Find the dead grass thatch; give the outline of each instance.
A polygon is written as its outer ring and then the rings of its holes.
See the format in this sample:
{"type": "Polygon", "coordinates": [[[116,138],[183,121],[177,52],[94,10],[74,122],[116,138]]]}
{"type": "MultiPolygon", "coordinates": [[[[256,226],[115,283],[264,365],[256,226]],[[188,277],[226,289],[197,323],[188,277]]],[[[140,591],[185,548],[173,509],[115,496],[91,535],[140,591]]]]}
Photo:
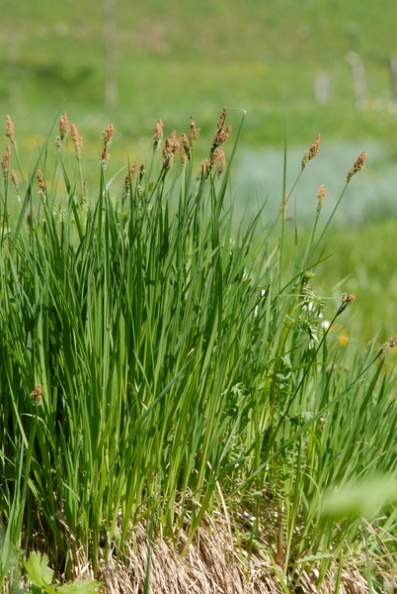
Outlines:
{"type": "MultiPolygon", "coordinates": [[[[130,547],[126,547],[127,553],[118,559],[114,555],[106,563],[104,558],[100,559],[100,577],[111,594],[143,594],[145,590],[145,581],[148,580],[148,591],[152,594],[332,594],[336,592],[343,594],[365,594],[369,591],[368,584],[354,564],[345,562],[342,570],[336,562],[328,572],[320,587],[317,586],[319,573],[315,565],[301,570],[299,575],[285,575],[275,562],[269,546],[257,547],[250,556],[242,547],[224,518],[220,519],[207,516],[183,554],[177,552],[183,550],[189,539],[185,530],[178,533],[178,544],[176,548],[171,541],[161,537],[155,538],[150,544],[145,524],[141,523],[135,528],[130,547]]],[[[78,571],[79,577],[93,577],[90,563],[81,563],[78,571]]]]}

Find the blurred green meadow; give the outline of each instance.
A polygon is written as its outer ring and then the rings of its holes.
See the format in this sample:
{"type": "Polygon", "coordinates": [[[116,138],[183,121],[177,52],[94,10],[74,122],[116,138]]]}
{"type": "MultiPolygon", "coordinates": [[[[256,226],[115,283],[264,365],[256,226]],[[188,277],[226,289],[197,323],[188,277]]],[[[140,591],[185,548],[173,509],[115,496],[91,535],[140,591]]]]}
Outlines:
{"type": "MultiPolygon", "coordinates": [[[[339,0],[306,1],[282,0],[275,2],[226,0],[192,3],[173,0],[163,3],[153,0],[138,4],[115,0],[113,17],[117,96],[114,106],[105,106],[104,92],[106,75],[105,2],[68,0],[62,3],[49,0],[39,0],[33,4],[9,4],[0,24],[1,50],[0,113],[12,115],[22,163],[28,172],[34,167],[40,148],[61,111],[66,111],[84,139],[84,150],[90,157],[84,168],[97,170],[97,161],[91,156],[101,152],[101,133],[110,121],[116,126],[111,161],[111,174],[122,177],[127,163],[151,154],[151,140],[156,119],[163,118],[166,133],[187,128],[190,114],[195,116],[205,147],[211,138],[214,117],[225,104],[229,109],[229,118],[235,128],[241,115],[230,110],[237,107],[247,111],[232,180],[232,191],[238,217],[256,212],[258,204],[267,203],[263,220],[273,220],[283,192],[284,141],[288,151],[287,180],[294,179],[303,153],[319,132],[323,141],[315,171],[307,173],[294,196],[294,222],[288,224],[294,237],[296,225],[305,227],[315,207],[317,186],[325,182],[328,191],[324,209],[329,215],[350,166],[362,149],[368,152],[368,165],[336,216],[340,237],[330,251],[335,251],[348,285],[361,293],[360,301],[366,320],[364,333],[367,340],[390,325],[390,309],[395,297],[395,259],[390,243],[385,243],[382,221],[396,217],[397,150],[397,97],[393,96],[390,61],[397,52],[394,15],[397,11],[394,0],[343,2],[339,0]],[[355,59],[364,68],[362,98],[357,98],[352,63],[355,59]],[[316,79],[325,78],[326,98],[316,97],[316,79]],[[374,292],[382,294],[384,302],[380,312],[373,302],[374,292]],[[370,269],[366,266],[380,256],[381,260],[370,269]]],[[[341,275],[329,275],[324,263],[324,286],[328,291],[341,275]]]]}
{"type": "Polygon", "coordinates": [[[224,105],[246,109],[248,114],[244,140],[249,146],[282,146],[285,127],[290,144],[301,143],[320,131],[325,138],[351,140],[375,138],[394,150],[393,132],[396,128],[396,116],[392,101],[389,61],[397,51],[394,20],[395,4],[392,0],[383,0],[379,3],[333,0],[296,2],[292,0],[265,2],[253,0],[247,4],[237,0],[193,3],[171,0],[165,3],[153,0],[139,4],[116,0],[114,11],[115,48],[117,59],[117,100],[114,107],[104,107],[105,50],[104,37],[104,3],[91,0],[81,3],[71,0],[62,3],[49,0],[39,0],[33,4],[8,6],[0,24],[2,77],[0,83],[0,109],[10,111],[24,131],[36,135],[41,126],[43,134],[47,131],[49,115],[65,109],[81,124],[87,137],[93,137],[109,117],[129,143],[135,144],[151,130],[155,119],[161,116],[170,128],[181,126],[181,121],[193,114],[200,120],[203,133],[212,131],[213,115],[224,105]],[[366,96],[363,109],[357,110],[352,74],[352,54],[359,58],[365,69],[366,96]],[[324,103],[315,100],[315,81],[320,74],[329,77],[328,97],[324,103]]]}

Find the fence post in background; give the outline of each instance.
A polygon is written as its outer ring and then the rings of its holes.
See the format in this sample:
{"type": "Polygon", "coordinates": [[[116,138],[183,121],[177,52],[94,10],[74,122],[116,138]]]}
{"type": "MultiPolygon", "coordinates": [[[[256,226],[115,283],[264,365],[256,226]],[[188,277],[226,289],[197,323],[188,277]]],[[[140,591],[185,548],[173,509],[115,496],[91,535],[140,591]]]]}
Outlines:
{"type": "Polygon", "coordinates": [[[15,109],[21,105],[21,97],[19,79],[19,38],[16,32],[9,39],[7,50],[9,81],[9,95],[10,103],[15,109]]]}
{"type": "Polygon", "coordinates": [[[330,99],[331,83],[329,75],[323,72],[321,72],[316,75],[315,82],[315,99],[317,103],[321,104],[325,104],[329,103],[330,99]]]}
{"type": "Polygon", "coordinates": [[[393,103],[397,104],[397,55],[395,55],[390,58],[390,71],[391,89],[392,99],[393,103]]]}
{"type": "Polygon", "coordinates": [[[103,31],[104,53],[104,67],[105,71],[104,80],[104,100],[105,106],[110,108],[116,106],[118,96],[117,87],[117,60],[116,37],[116,0],[104,0],[104,16],[103,31]]]}
{"type": "Polygon", "coordinates": [[[365,70],[364,65],[359,55],[355,52],[350,52],[346,57],[347,62],[352,66],[352,72],[353,88],[355,99],[356,108],[361,109],[365,107],[367,103],[367,90],[365,76],[365,70]]]}

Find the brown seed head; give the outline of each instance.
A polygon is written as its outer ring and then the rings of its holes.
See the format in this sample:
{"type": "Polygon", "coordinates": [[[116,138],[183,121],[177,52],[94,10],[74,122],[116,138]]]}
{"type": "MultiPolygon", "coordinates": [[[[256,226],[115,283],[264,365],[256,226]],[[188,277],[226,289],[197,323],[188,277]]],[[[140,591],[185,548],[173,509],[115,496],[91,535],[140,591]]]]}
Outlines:
{"type": "Polygon", "coordinates": [[[37,179],[39,191],[39,195],[44,202],[46,198],[46,187],[43,173],[40,169],[37,172],[37,179]]]}
{"type": "Polygon", "coordinates": [[[163,122],[160,118],[158,121],[157,119],[154,135],[154,144],[153,146],[154,150],[157,150],[160,144],[161,140],[163,136],[163,129],[164,127],[163,122]]]}
{"type": "Polygon", "coordinates": [[[221,176],[225,168],[226,162],[226,157],[224,151],[218,148],[211,154],[206,173],[207,178],[217,162],[218,165],[217,170],[217,177],[221,176]]]}
{"type": "Polygon", "coordinates": [[[103,133],[102,136],[104,140],[104,149],[108,149],[110,146],[112,138],[114,132],[114,128],[113,124],[109,124],[106,129],[103,133]]]}
{"type": "Polygon", "coordinates": [[[336,314],[337,316],[341,314],[347,308],[349,304],[353,303],[356,299],[356,297],[354,294],[350,294],[344,293],[341,298],[341,303],[338,309],[336,314]]]}
{"type": "Polygon", "coordinates": [[[316,157],[318,154],[320,142],[320,134],[318,134],[317,138],[314,140],[310,147],[308,151],[305,152],[301,162],[302,170],[305,168],[309,161],[316,157]]]}
{"type": "Polygon", "coordinates": [[[30,393],[30,397],[31,397],[35,406],[38,406],[42,404],[42,386],[39,384],[35,386],[34,390],[30,393]]]}
{"type": "Polygon", "coordinates": [[[221,111],[217,122],[216,129],[216,133],[220,133],[223,128],[226,120],[227,112],[226,108],[224,106],[221,111]]]}
{"type": "Polygon", "coordinates": [[[9,171],[9,161],[11,150],[11,149],[9,145],[7,145],[4,151],[3,156],[2,163],[1,165],[5,183],[7,182],[9,171]]]}
{"type": "Polygon", "coordinates": [[[165,144],[163,151],[163,155],[162,164],[164,172],[167,173],[171,167],[176,153],[178,152],[180,145],[179,141],[176,135],[176,131],[173,131],[170,136],[166,139],[165,144]]]}
{"type": "Polygon", "coordinates": [[[353,302],[357,299],[356,298],[355,294],[350,294],[344,293],[342,296],[342,303],[346,303],[348,304],[353,302]]]}
{"type": "Polygon", "coordinates": [[[359,171],[364,168],[366,162],[367,156],[365,151],[363,151],[359,156],[353,166],[349,171],[347,175],[347,183],[349,183],[352,177],[359,171]]]}
{"type": "Polygon", "coordinates": [[[382,353],[393,348],[397,347],[397,335],[395,335],[387,340],[382,346],[380,350],[381,354],[382,353]]]}
{"type": "Polygon", "coordinates": [[[132,182],[135,177],[136,172],[137,168],[137,162],[135,161],[131,166],[128,174],[125,179],[125,183],[129,184],[128,185],[132,182]]]}
{"type": "Polygon", "coordinates": [[[11,173],[12,182],[17,193],[18,195],[19,193],[19,182],[18,177],[14,170],[12,170],[11,173]]]}
{"type": "Polygon", "coordinates": [[[59,129],[59,137],[61,141],[62,142],[65,138],[67,134],[68,118],[66,112],[65,112],[60,116],[59,129]]]}
{"type": "Polygon", "coordinates": [[[222,149],[218,149],[218,158],[217,175],[218,179],[222,175],[225,169],[226,165],[226,158],[225,153],[222,149]]]}
{"type": "Polygon", "coordinates": [[[79,135],[78,130],[75,124],[71,124],[71,135],[74,145],[76,155],[78,160],[80,160],[81,156],[81,150],[83,142],[83,138],[79,135]]]}
{"type": "Polygon", "coordinates": [[[6,135],[10,140],[13,144],[15,140],[14,125],[9,115],[6,115],[6,135]]]}
{"type": "Polygon", "coordinates": [[[127,175],[125,176],[124,181],[124,193],[123,195],[126,199],[130,192],[130,188],[133,181],[135,177],[137,168],[137,162],[135,161],[131,166],[129,171],[127,175]]]}
{"type": "Polygon", "coordinates": [[[182,133],[180,141],[180,152],[181,162],[184,163],[191,158],[191,144],[190,146],[189,138],[186,133],[182,133]]]}
{"type": "Polygon", "coordinates": [[[201,179],[202,180],[207,178],[209,174],[209,161],[208,159],[204,159],[201,163],[199,172],[197,176],[197,179],[201,179]]]}
{"type": "Polygon", "coordinates": [[[220,115],[217,123],[215,132],[212,144],[210,151],[210,160],[211,160],[212,155],[217,148],[226,141],[229,136],[232,129],[230,125],[224,129],[226,118],[227,113],[226,108],[223,108],[220,115]]]}
{"type": "Polygon", "coordinates": [[[189,139],[190,147],[193,147],[194,144],[196,139],[197,139],[199,134],[199,130],[196,126],[193,116],[192,117],[191,115],[190,120],[189,139]]]}
{"type": "Polygon", "coordinates": [[[318,198],[317,203],[317,209],[318,211],[321,210],[322,206],[326,196],[326,188],[324,184],[321,184],[319,188],[318,187],[317,198],[318,198]]]}
{"type": "Polygon", "coordinates": [[[220,132],[218,139],[219,145],[224,143],[228,138],[231,132],[231,127],[229,124],[224,130],[220,132]]]}
{"type": "Polygon", "coordinates": [[[102,152],[101,159],[103,167],[106,168],[108,162],[110,157],[110,155],[107,147],[105,147],[102,152]]]}

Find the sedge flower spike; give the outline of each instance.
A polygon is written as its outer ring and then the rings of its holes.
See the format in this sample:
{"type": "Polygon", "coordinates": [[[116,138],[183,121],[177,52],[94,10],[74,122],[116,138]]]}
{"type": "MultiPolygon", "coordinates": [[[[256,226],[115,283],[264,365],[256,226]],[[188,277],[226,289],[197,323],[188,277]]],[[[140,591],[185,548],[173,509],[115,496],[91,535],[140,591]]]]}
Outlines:
{"type": "Polygon", "coordinates": [[[10,116],[8,115],[6,115],[6,135],[13,144],[15,140],[15,138],[14,125],[10,116]]]}
{"type": "Polygon", "coordinates": [[[319,188],[318,187],[317,198],[317,211],[320,211],[321,209],[326,196],[326,188],[324,184],[321,184],[319,188]]]}
{"type": "Polygon", "coordinates": [[[364,168],[366,161],[367,157],[366,152],[362,151],[353,166],[349,171],[347,175],[347,183],[349,183],[352,177],[358,172],[364,168]]]}
{"type": "Polygon", "coordinates": [[[199,134],[199,130],[196,125],[195,120],[193,116],[190,117],[189,126],[189,140],[190,148],[192,148],[199,134]]]}
{"type": "Polygon", "coordinates": [[[11,151],[10,146],[7,145],[4,151],[3,156],[2,162],[1,166],[4,178],[5,183],[7,182],[9,171],[9,163],[10,155],[11,151]]]}
{"type": "Polygon", "coordinates": [[[305,152],[302,159],[301,166],[302,170],[305,168],[309,161],[316,157],[318,154],[321,136],[320,138],[320,134],[318,134],[318,135],[311,145],[308,151],[305,152]]]}
{"type": "Polygon", "coordinates": [[[163,122],[160,118],[156,123],[154,135],[153,136],[154,140],[153,149],[157,150],[160,144],[161,140],[163,136],[163,129],[164,127],[163,122]]]}
{"type": "Polygon", "coordinates": [[[386,351],[394,348],[397,347],[397,335],[395,335],[387,340],[382,346],[380,350],[380,353],[384,353],[386,351]]]}
{"type": "Polygon", "coordinates": [[[356,300],[356,296],[354,294],[350,294],[344,293],[341,298],[341,303],[339,307],[336,315],[338,316],[339,315],[346,309],[348,305],[352,303],[356,300]]]}
{"type": "Polygon", "coordinates": [[[61,115],[59,123],[59,136],[61,141],[63,141],[67,135],[68,121],[67,113],[65,112],[61,115]]]}
{"type": "Polygon", "coordinates": [[[10,116],[6,114],[6,137],[8,137],[15,152],[17,152],[17,148],[15,136],[15,131],[13,122],[10,116]]]}
{"type": "Polygon", "coordinates": [[[80,161],[81,157],[81,151],[83,142],[83,138],[79,135],[77,127],[75,124],[71,124],[71,135],[75,150],[75,153],[78,161],[80,161]]]}

